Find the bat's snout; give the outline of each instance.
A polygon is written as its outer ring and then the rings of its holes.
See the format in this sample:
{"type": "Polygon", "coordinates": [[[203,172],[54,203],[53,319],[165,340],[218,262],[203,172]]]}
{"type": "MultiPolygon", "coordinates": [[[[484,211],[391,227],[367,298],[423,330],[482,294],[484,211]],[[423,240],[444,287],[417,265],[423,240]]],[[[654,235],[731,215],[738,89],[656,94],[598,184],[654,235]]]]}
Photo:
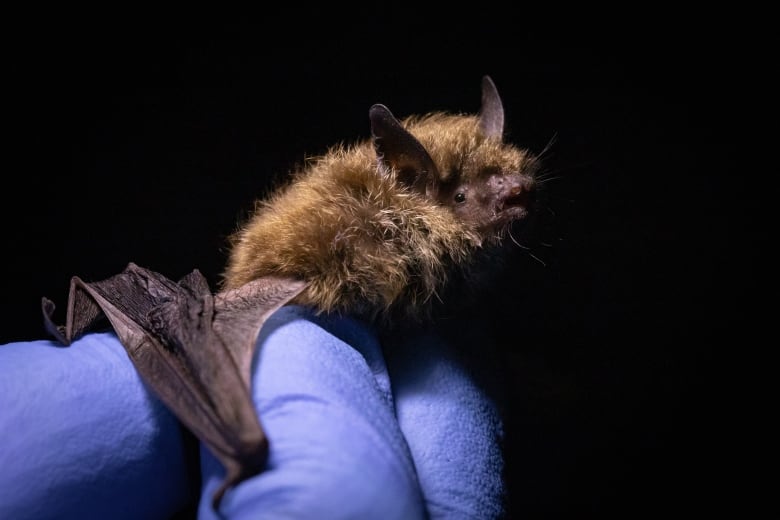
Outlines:
{"type": "Polygon", "coordinates": [[[503,198],[503,205],[506,207],[518,206],[525,207],[532,205],[535,199],[536,190],[534,180],[526,179],[519,179],[509,186],[503,198]]]}

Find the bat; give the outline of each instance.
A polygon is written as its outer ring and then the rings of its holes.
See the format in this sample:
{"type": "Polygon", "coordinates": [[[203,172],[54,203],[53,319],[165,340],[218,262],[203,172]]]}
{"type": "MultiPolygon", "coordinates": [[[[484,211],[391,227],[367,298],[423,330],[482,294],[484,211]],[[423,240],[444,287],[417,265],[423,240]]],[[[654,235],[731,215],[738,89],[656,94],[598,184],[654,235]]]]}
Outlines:
{"type": "Polygon", "coordinates": [[[55,304],[44,296],[42,303],[45,329],[65,346],[107,318],[141,376],[169,409],[209,448],[225,467],[226,476],[211,500],[216,509],[227,489],[262,471],[270,448],[251,400],[249,371],[258,335],[265,319],[284,304],[308,305],[320,312],[344,313],[372,321],[388,331],[400,324],[430,320],[434,301],[456,271],[475,265],[476,259],[499,246],[515,225],[529,221],[536,209],[540,164],[539,157],[504,140],[504,106],[491,77],[483,76],[479,114],[430,113],[398,120],[383,103],[369,108],[371,137],[350,145],[336,145],[321,156],[310,159],[290,176],[290,181],[256,203],[253,213],[230,234],[230,252],[217,292],[212,292],[201,273],[195,270],[177,282],[132,263],[120,274],[92,284],[72,277],[64,326],[53,323],[55,304]]]}

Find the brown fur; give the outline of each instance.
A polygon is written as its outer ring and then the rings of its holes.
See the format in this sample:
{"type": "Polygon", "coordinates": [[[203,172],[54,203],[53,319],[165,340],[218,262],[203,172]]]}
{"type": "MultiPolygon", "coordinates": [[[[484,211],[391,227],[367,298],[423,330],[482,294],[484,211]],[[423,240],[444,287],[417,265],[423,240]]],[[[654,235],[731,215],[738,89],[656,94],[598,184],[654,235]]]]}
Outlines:
{"type": "Polygon", "coordinates": [[[352,313],[372,319],[400,310],[404,317],[422,318],[453,268],[467,265],[478,250],[499,241],[508,221],[526,216],[526,206],[514,213],[511,219],[496,218],[496,208],[490,206],[491,218],[477,217],[451,203],[453,190],[465,185],[477,201],[489,175],[507,175],[522,179],[530,190],[536,161],[530,154],[480,131],[480,116],[435,113],[403,120],[403,127],[420,142],[438,169],[435,193],[415,188],[399,180],[399,169],[380,161],[371,139],[350,146],[338,145],[323,156],[310,160],[287,184],[256,204],[255,213],[231,236],[231,249],[223,281],[224,289],[231,289],[265,275],[286,275],[310,281],[311,285],[294,302],[313,306],[322,311],[352,313]]]}

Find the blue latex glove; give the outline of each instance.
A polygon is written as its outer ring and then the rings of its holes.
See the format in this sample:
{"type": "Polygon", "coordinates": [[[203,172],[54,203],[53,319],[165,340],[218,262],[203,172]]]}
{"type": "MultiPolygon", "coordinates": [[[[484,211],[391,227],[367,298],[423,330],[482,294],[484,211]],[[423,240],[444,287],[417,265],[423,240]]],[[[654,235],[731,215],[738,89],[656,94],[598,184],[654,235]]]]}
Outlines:
{"type": "Polygon", "coordinates": [[[46,340],[15,343],[0,346],[0,519],[167,519],[190,499],[181,433],[177,421],[158,400],[148,393],[121,345],[113,334],[98,333],[85,336],[66,349],[46,340]]]}
{"type": "MultiPolygon", "coordinates": [[[[487,519],[502,518],[504,514],[503,456],[501,450],[504,432],[498,406],[475,381],[474,373],[489,378],[495,383],[495,368],[479,348],[469,353],[459,352],[436,334],[428,333],[396,341],[385,349],[393,385],[397,419],[411,450],[430,517],[438,519],[487,519]]],[[[484,341],[485,334],[477,334],[475,341],[484,341]]]]}
{"type": "MultiPolygon", "coordinates": [[[[300,307],[285,307],[272,316],[263,328],[253,371],[253,395],[272,448],[267,470],[227,492],[219,509],[223,518],[388,518],[413,519],[427,516],[453,518],[495,518],[500,510],[501,494],[499,440],[501,427],[493,404],[479,391],[437,338],[421,338],[395,350],[391,358],[395,403],[381,349],[370,326],[347,318],[316,317],[300,307]]],[[[121,346],[112,334],[92,334],[63,349],[44,341],[0,345],[0,465],[0,518],[165,518],[182,507],[189,497],[183,450],[177,423],[141,383],[121,346]]],[[[222,468],[206,449],[201,450],[203,485],[199,518],[220,518],[210,509],[211,496],[223,477],[222,468]]]]}

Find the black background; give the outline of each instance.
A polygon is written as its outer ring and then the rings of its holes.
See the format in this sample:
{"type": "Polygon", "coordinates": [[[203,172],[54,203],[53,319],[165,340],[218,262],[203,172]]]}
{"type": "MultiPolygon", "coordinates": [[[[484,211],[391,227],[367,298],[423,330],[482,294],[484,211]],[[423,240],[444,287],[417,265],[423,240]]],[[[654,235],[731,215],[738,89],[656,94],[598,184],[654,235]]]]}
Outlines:
{"type": "Polygon", "coordinates": [[[573,14],[564,23],[556,13],[532,13],[519,7],[517,12],[450,12],[445,16],[387,10],[278,9],[195,21],[151,13],[119,13],[59,19],[55,16],[21,20],[6,48],[7,155],[2,213],[4,291],[1,342],[43,338],[39,299],[45,295],[64,305],[71,275],[94,281],[116,274],[131,261],[175,279],[198,267],[215,287],[225,258],[226,238],[257,196],[307,155],[319,154],[337,142],[369,137],[367,108],[381,101],[399,117],[434,110],[476,112],[482,74],[492,75],[505,104],[509,140],[539,153],[554,137],[545,165],[556,179],[546,184],[550,210],[543,243],[533,251],[546,265],[522,254],[518,269],[495,291],[493,327],[511,354],[508,472],[512,517],[619,512],[632,516],[649,512],[721,510],[733,501],[730,465],[735,459],[725,440],[725,425],[734,405],[718,369],[723,346],[746,340],[747,295],[754,286],[753,254],[738,248],[756,238],[747,223],[754,196],[740,179],[737,138],[750,130],[739,119],[746,102],[744,41],[721,27],[741,23],[724,16],[659,12],[573,14]]]}

